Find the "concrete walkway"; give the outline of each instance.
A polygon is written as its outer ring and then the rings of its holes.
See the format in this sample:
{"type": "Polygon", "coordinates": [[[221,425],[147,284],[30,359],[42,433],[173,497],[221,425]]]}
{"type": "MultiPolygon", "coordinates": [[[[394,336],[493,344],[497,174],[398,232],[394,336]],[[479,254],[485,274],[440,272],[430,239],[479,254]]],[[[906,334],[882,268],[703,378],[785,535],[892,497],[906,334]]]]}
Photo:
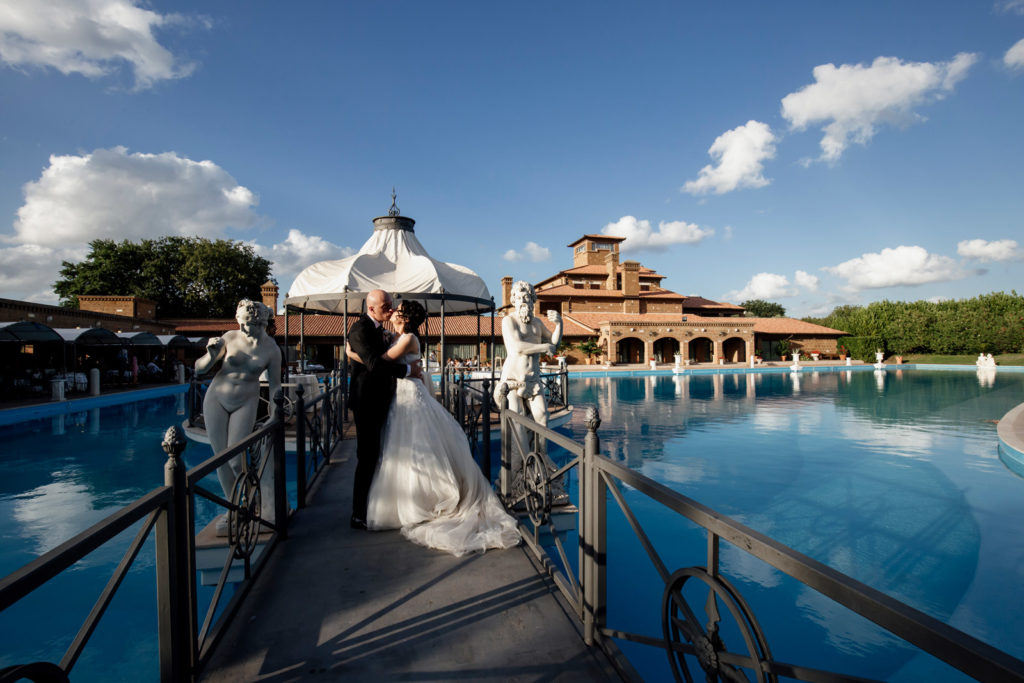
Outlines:
{"type": "Polygon", "coordinates": [[[379,681],[620,681],[599,649],[585,647],[576,621],[549,580],[540,574],[524,547],[458,558],[407,542],[398,532],[352,531],[348,525],[354,464],[354,440],[346,440],[325,472],[309,506],[295,514],[289,534],[254,585],[241,610],[218,646],[202,680],[211,682],[328,680],[379,681]]]}

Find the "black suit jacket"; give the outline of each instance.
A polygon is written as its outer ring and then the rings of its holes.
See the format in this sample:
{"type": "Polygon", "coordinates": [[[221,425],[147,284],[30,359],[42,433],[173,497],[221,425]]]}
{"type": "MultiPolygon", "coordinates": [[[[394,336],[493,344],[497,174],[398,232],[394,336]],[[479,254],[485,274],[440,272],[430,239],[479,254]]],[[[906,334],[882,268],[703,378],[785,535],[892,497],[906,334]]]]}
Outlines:
{"type": "Polygon", "coordinates": [[[349,333],[349,342],[352,349],[362,358],[363,362],[352,361],[353,367],[349,395],[350,405],[354,411],[365,411],[379,415],[383,418],[387,411],[395,392],[397,378],[404,378],[407,373],[407,364],[391,362],[381,358],[388,348],[373,320],[366,315],[362,315],[358,321],[351,326],[349,333]]]}

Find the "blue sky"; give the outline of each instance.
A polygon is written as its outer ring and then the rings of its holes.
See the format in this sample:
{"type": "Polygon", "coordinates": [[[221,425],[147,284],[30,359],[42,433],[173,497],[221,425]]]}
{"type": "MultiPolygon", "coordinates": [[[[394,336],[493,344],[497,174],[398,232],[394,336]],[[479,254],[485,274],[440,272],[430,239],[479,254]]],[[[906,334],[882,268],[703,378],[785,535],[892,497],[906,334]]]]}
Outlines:
{"type": "Polygon", "coordinates": [[[0,0],[0,296],[56,303],[51,287],[62,259],[80,260],[93,238],[134,239],[182,233],[245,240],[270,259],[284,291],[305,265],[354,253],[370,235],[372,217],[387,213],[394,185],[402,213],[417,219],[416,233],[433,257],[475,269],[497,298],[503,275],[536,281],[572,264],[568,244],[586,232],[625,236],[624,254],[664,274],[667,289],[737,303],[750,297],[778,301],[794,316],[826,314],[833,306],[874,301],[958,298],[1019,288],[1024,267],[1024,0],[826,3],[698,2],[297,2],[78,0],[0,0]]]}

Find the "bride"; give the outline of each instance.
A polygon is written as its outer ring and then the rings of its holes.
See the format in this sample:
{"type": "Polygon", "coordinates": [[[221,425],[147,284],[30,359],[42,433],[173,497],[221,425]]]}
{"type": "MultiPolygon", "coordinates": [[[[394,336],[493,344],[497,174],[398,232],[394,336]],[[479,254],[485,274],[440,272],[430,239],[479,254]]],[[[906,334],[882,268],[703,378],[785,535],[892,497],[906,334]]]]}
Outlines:
{"type": "MultiPolygon", "coordinates": [[[[406,538],[416,543],[460,556],[493,548],[510,548],[521,542],[516,520],[508,514],[473,459],[464,433],[457,423],[420,380],[400,379],[385,423],[380,462],[369,492],[367,525],[370,530],[400,529],[406,538]]],[[[418,302],[406,300],[393,312],[391,320],[399,334],[384,356],[398,362],[415,363],[421,360],[419,342],[415,332],[425,319],[425,311],[418,302]]]]}

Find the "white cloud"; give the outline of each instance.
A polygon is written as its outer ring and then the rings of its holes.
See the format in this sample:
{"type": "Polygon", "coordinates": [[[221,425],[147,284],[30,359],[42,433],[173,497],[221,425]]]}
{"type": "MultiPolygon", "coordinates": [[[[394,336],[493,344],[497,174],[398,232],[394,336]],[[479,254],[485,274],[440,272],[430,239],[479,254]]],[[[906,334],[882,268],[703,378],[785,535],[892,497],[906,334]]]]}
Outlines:
{"type": "Polygon", "coordinates": [[[997,10],[1004,12],[1017,14],[1020,15],[1024,15],[1024,0],[999,0],[996,4],[997,10]]]}
{"type": "Polygon", "coordinates": [[[512,262],[516,262],[528,259],[533,262],[547,261],[550,257],[550,249],[541,246],[534,242],[528,241],[521,252],[511,249],[507,250],[503,256],[504,260],[512,262]]]}
{"type": "Polygon", "coordinates": [[[850,143],[864,144],[876,134],[878,125],[886,123],[900,125],[924,119],[912,109],[919,105],[942,98],[953,89],[977,60],[977,56],[970,53],[959,53],[950,62],[930,63],[905,62],[893,57],[877,57],[870,66],[861,64],[836,66],[832,64],[819,65],[813,69],[814,83],[784,97],[781,102],[783,116],[795,131],[823,123],[824,136],[820,143],[822,150],[821,160],[832,162],[838,160],[850,143]]]}
{"type": "Polygon", "coordinates": [[[963,270],[952,258],[928,253],[925,249],[919,246],[899,246],[895,248],[885,248],[879,253],[867,253],[832,267],[823,268],[825,271],[847,280],[847,290],[851,291],[896,286],[911,286],[937,282],[958,280],[974,273],[963,270]]]}
{"type": "Polygon", "coordinates": [[[818,277],[801,270],[797,270],[795,274],[795,283],[800,287],[806,290],[813,291],[817,291],[820,284],[820,280],[818,277]]]}
{"type": "Polygon", "coordinates": [[[768,125],[751,119],[745,124],[721,134],[707,151],[716,165],[707,165],[700,170],[698,178],[685,183],[682,190],[694,195],[710,193],[721,194],[743,187],[757,188],[767,185],[771,182],[763,176],[763,162],[774,157],[776,138],[768,125]]]}
{"type": "Polygon", "coordinates": [[[133,71],[136,89],[144,89],[159,81],[188,76],[195,68],[194,64],[182,62],[156,40],[154,31],[163,27],[194,22],[180,15],[159,13],[143,8],[137,0],[5,0],[0,9],[0,59],[16,67],[50,67],[66,75],[76,73],[91,78],[99,78],[113,73],[123,64],[128,64],[133,71]]]}
{"type": "Polygon", "coordinates": [[[124,147],[101,149],[82,156],[50,156],[50,164],[39,179],[24,186],[25,203],[18,211],[14,225],[17,243],[56,247],[98,239],[136,239],[169,235],[196,235],[218,239],[228,227],[248,228],[258,220],[253,208],[259,203],[256,195],[211,161],[193,161],[170,152],[161,154],[129,154],[124,147]]]}
{"type": "MultiPolygon", "coordinates": [[[[0,244],[12,245],[0,250],[0,290],[8,297],[50,303],[57,302],[51,286],[57,280],[62,259],[78,263],[88,255],[88,243],[93,239],[136,240],[174,235],[222,238],[230,228],[248,228],[260,219],[253,209],[258,202],[256,195],[211,161],[196,162],[173,154],[130,154],[120,147],[79,156],[53,156],[39,179],[23,186],[25,200],[14,221],[14,234],[0,235],[0,244]]],[[[277,255],[285,262],[289,254],[313,253],[327,245],[299,234],[270,249],[272,259],[277,255]]]]}
{"type": "Polygon", "coordinates": [[[615,222],[605,225],[601,232],[606,235],[626,238],[620,247],[623,252],[661,249],[676,244],[696,244],[713,235],[715,230],[701,228],[695,224],[691,224],[684,221],[659,222],[658,230],[654,231],[649,220],[640,220],[633,216],[626,215],[615,222]]]}
{"type": "Polygon", "coordinates": [[[338,246],[318,236],[307,235],[297,229],[290,229],[284,242],[276,243],[269,247],[262,246],[254,242],[249,242],[259,255],[273,262],[272,271],[282,289],[282,294],[287,293],[287,289],[294,281],[299,272],[311,265],[321,261],[341,259],[356,254],[354,248],[338,246]]]}
{"type": "Polygon", "coordinates": [[[1003,60],[1005,65],[1011,68],[1015,68],[1020,69],[1024,68],[1024,39],[1021,39],[1010,48],[1005,54],[1003,60]]]}
{"type": "Polygon", "coordinates": [[[1024,258],[1024,252],[1018,249],[1018,244],[1015,240],[1009,239],[990,241],[978,239],[960,241],[957,246],[957,252],[961,257],[982,262],[995,262],[1017,260],[1024,258]]]}
{"type": "Polygon", "coordinates": [[[744,301],[754,299],[768,300],[797,295],[799,291],[792,286],[788,278],[783,275],[763,272],[754,275],[742,289],[726,293],[723,297],[729,301],[744,301]]]}

